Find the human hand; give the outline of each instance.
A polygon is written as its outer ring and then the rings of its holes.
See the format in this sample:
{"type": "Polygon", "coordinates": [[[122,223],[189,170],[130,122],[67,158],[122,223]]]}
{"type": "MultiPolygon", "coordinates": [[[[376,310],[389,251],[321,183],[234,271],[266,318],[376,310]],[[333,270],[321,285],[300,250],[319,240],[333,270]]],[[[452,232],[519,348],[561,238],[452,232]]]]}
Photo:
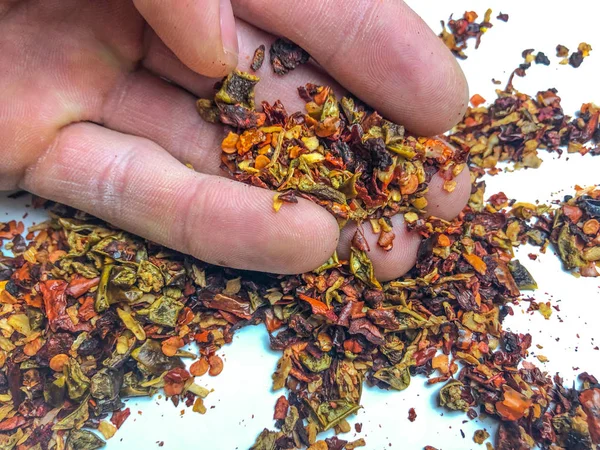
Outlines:
{"type": "MultiPolygon", "coordinates": [[[[296,273],[311,270],[327,260],[336,247],[346,255],[353,232],[348,229],[339,233],[335,219],[319,206],[300,198],[298,204],[273,213],[271,192],[229,180],[219,168],[222,127],[204,123],[195,110],[195,96],[210,96],[216,79],[236,67],[247,68],[255,48],[281,35],[304,47],[322,66],[305,65],[280,79],[265,63],[257,90],[257,101],[281,99],[289,112],[304,108],[295,87],[310,82],[348,89],[389,118],[417,133],[429,135],[445,131],[461,118],[468,98],[466,82],[454,58],[425,24],[400,0],[373,2],[366,0],[294,0],[233,0],[234,21],[229,0],[164,1],[0,0],[0,41],[1,59],[0,152],[0,190],[21,189],[81,209],[124,229],[214,264],[279,273],[296,273]],[[189,162],[198,172],[184,166],[189,162]]],[[[377,277],[383,280],[399,277],[415,263],[419,237],[406,232],[400,216],[393,217],[396,236],[393,249],[386,253],[375,244],[377,236],[367,236],[377,277]]],[[[443,192],[441,180],[434,176],[428,195],[430,213],[446,218],[454,217],[464,207],[470,191],[469,174],[464,170],[453,193],[443,192]]]]}

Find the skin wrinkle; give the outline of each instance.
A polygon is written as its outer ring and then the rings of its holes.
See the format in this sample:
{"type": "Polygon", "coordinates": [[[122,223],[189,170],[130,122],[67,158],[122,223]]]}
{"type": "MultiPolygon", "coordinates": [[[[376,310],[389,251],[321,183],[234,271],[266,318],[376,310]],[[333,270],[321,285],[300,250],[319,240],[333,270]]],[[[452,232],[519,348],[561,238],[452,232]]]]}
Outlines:
{"type": "MultiPolygon", "coordinates": [[[[105,124],[110,120],[111,112],[119,111],[131,88],[133,80],[131,73],[121,77],[120,80],[116,82],[114,88],[108,91],[101,106],[100,123],[105,124]]],[[[127,115],[123,118],[126,119],[127,115]]]]}
{"type": "Polygon", "coordinates": [[[132,179],[135,175],[135,153],[131,151],[125,151],[114,155],[107,156],[105,165],[97,178],[93,181],[92,190],[96,194],[91,196],[90,201],[95,202],[94,209],[105,211],[109,221],[113,222],[119,218],[127,216],[126,206],[122,200],[125,196],[132,179]]]}

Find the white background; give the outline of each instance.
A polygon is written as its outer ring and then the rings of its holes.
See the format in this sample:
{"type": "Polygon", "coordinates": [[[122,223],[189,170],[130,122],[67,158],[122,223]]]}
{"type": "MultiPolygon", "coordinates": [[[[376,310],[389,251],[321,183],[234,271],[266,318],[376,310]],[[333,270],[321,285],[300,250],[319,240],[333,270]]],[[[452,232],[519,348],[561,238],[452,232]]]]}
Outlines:
{"type": "MultiPolygon", "coordinates": [[[[437,33],[440,29],[439,21],[453,13],[459,18],[466,9],[474,10],[482,17],[487,7],[492,7],[494,28],[484,35],[480,50],[467,49],[469,58],[461,63],[469,82],[471,94],[478,93],[488,100],[495,99],[492,77],[505,82],[511,71],[522,61],[521,51],[528,48],[544,51],[551,61],[551,66],[532,66],[526,78],[515,80],[516,89],[529,94],[551,87],[558,88],[566,114],[572,114],[582,103],[592,101],[600,105],[600,39],[597,20],[600,9],[596,1],[473,0],[465,1],[435,0],[410,0],[410,4],[437,33]],[[584,40],[595,48],[579,69],[559,65],[554,48],[560,43],[573,50],[584,40]],[[494,19],[500,11],[511,15],[508,24],[494,19]]],[[[247,449],[264,427],[271,427],[274,402],[281,393],[270,392],[271,376],[279,356],[268,349],[268,338],[262,327],[244,329],[236,335],[232,344],[222,349],[226,367],[216,379],[205,375],[199,383],[215,391],[204,401],[209,409],[206,415],[199,415],[181,406],[177,408],[161,399],[127,401],[133,414],[107,445],[107,449],[158,449],[158,441],[164,441],[164,450],[195,448],[215,450],[247,449]]],[[[578,279],[561,271],[560,263],[551,251],[532,262],[526,254],[536,250],[524,247],[519,253],[520,260],[531,272],[541,288],[533,294],[537,301],[550,301],[561,309],[546,321],[539,312],[528,314],[515,307],[516,316],[507,318],[505,326],[513,331],[533,333],[534,342],[530,359],[552,374],[559,372],[570,383],[580,371],[586,370],[600,375],[600,352],[592,349],[600,343],[600,279],[578,279]],[[533,354],[541,354],[550,358],[548,363],[540,364],[533,354]]],[[[450,414],[435,407],[437,387],[427,389],[422,378],[414,378],[409,390],[401,392],[387,392],[371,389],[364,389],[363,408],[352,422],[363,423],[361,434],[350,433],[341,437],[349,440],[365,436],[368,449],[422,449],[426,444],[444,450],[484,448],[472,442],[473,431],[484,427],[493,434],[493,422],[476,420],[463,423],[467,418],[461,413],[450,414]],[[417,418],[413,424],[407,420],[409,407],[415,407],[417,418]]],[[[509,197],[525,201],[547,202],[571,193],[575,184],[588,185],[600,182],[600,157],[565,155],[560,159],[542,153],[543,164],[540,169],[501,174],[488,180],[488,196],[501,190],[509,197]]],[[[26,224],[43,219],[39,212],[32,212],[20,201],[0,198],[0,220],[21,218],[25,210],[30,211],[26,224]]]]}

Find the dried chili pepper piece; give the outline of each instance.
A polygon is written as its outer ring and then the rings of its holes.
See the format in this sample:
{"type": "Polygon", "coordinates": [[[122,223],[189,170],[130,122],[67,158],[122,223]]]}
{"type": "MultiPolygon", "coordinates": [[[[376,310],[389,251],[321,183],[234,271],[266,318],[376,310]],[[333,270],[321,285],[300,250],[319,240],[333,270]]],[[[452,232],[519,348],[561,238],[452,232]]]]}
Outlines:
{"type": "Polygon", "coordinates": [[[250,68],[255,72],[259,70],[262,66],[264,60],[266,48],[264,44],[262,44],[254,51],[252,62],[250,68]]]}
{"type": "Polygon", "coordinates": [[[300,47],[287,39],[277,38],[270,47],[270,61],[274,72],[278,75],[284,75],[293,70],[299,65],[307,63],[310,57],[308,53],[300,47]]]}

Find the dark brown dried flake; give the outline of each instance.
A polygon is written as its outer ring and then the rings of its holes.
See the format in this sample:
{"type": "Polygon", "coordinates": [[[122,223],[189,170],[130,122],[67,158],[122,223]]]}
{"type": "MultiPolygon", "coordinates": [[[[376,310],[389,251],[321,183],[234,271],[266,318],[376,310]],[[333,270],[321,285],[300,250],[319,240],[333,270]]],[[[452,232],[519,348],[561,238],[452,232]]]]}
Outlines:
{"type": "Polygon", "coordinates": [[[265,55],[265,52],[266,48],[264,44],[261,44],[255,51],[253,57],[251,65],[251,69],[255,72],[259,70],[262,67],[265,55]]]}
{"type": "Polygon", "coordinates": [[[293,70],[299,65],[307,63],[310,57],[308,53],[299,46],[286,39],[279,38],[272,43],[270,50],[270,61],[275,73],[279,75],[284,75],[293,70]]]}

